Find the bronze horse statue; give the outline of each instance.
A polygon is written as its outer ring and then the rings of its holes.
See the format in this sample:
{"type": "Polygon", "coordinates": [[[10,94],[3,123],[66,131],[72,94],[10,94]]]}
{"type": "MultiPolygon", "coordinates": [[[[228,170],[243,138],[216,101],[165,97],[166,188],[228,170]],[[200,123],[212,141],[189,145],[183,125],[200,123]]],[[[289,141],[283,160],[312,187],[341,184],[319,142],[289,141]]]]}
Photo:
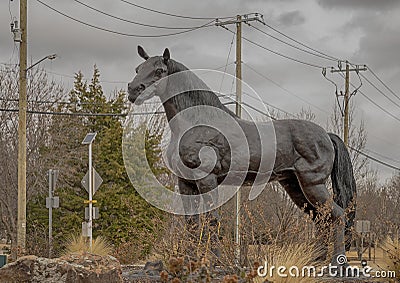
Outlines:
{"type": "MultiPolygon", "coordinates": [[[[254,182],[258,176],[269,170],[268,180],[264,178],[264,182],[278,181],[296,205],[307,213],[311,213],[315,220],[318,206],[328,204],[332,197],[326,186],[327,178],[331,177],[333,189],[333,200],[331,210],[331,219],[334,224],[334,247],[332,264],[338,265],[337,256],[344,255],[349,246],[355,214],[355,204],[356,188],[350,156],[344,143],[337,135],[327,132],[319,126],[309,121],[292,119],[271,121],[276,145],[262,143],[264,133],[252,122],[241,119],[223,105],[216,94],[208,88],[202,80],[182,64],[171,59],[169,50],[165,49],[163,55],[151,57],[138,45],[138,53],[145,61],[136,68],[136,76],[128,85],[129,101],[138,104],[157,95],[162,102],[172,133],[179,131],[179,125],[171,127],[174,117],[191,108],[206,106],[212,111],[195,110],[183,118],[183,123],[191,122],[192,128],[183,133],[175,146],[180,160],[188,169],[201,170],[204,163],[208,173],[196,178],[178,177],[179,192],[183,195],[197,195],[214,190],[226,179],[235,160],[243,159],[241,152],[247,151],[248,167],[239,169],[244,171],[244,184],[254,182]],[[230,143],[215,127],[207,127],[204,121],[220,123],[225,130],[230,128],[230,124],[236,123],[244,136],[246,148],[243,149],[243,142],[230,143]],[[274,152],[274,164],[264,164],[263,151],[267,152],[271,147],[274,152]],[[213,150],[213,162],[207,162],[207,156],[201,159],[201,150],[205,146],[213,150]],[[196,85],[191,89],[184,89],[181,85],[196,85]],[[178,79],[172,79],[174,75],[184,74],[178,79]]],[[[167,156],[170,161],[178,156],[167,156]]],[[[231,139],[237,139],[234,132],[231,139]]]]}

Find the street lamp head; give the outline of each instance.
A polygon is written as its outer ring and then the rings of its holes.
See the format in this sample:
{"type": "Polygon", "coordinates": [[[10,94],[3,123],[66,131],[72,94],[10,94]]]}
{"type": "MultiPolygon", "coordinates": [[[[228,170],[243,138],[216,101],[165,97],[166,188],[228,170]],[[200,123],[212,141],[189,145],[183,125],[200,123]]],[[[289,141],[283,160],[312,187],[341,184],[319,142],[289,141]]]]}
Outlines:
{"type": "Polygon", "coordinates": [[[55,54],[51,54],[53,55],[49,55],[44,57],[40,60],[32,65],[25,69],[25,71],[27,71],[47,59],[52,60],[56,58],[58,56],[55,54]]]}
{"type": "Polygon", "coordinates": [[[48,54],[47,59],[52,60],[56,59],[57,58],[57,54],[51,54],[53,55],[49,55],[48,54]]]}

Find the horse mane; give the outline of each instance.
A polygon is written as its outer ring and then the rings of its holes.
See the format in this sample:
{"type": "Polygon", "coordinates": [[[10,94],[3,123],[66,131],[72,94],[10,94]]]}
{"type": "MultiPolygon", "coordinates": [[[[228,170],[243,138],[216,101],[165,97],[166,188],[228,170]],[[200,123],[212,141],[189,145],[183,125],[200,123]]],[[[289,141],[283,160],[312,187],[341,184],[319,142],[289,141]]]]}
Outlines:
{"type": "MultiPolygon", "coordinates": [[[[170,59],[167,64],[168,71],[168,75],[176,74],[183,71],[184,80],[179,79],[179,86],[171,87],[170,85],[170,90],[174,91],[178,95],[174,95],[170,98],[171,100],[177,108],[178,112],[191,107],[203,105],[211,106],[219,108],[233,116],[236,117],[234,113],[222,104],[218,97],[196,74],[192,72],[185,66],[181,63],[170,59]],[[184,90],[186,91],[179,91],[179,89],[184,90]]],[[[176,80],[175,82],[177,85],[178,83],[176,80]]]]}

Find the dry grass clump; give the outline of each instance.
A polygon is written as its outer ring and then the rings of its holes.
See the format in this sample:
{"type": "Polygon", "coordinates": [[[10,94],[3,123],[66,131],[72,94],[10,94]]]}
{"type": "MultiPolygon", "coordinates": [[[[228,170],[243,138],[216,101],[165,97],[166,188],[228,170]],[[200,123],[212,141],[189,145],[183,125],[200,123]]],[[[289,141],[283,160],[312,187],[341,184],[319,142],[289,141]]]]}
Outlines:
{"type": "Polygon", "coordinates": [[[211,281],[211,269],[210,264],[208,260],[204,258],[197,261],[191,260],[187,257],[171,257],[168,262],[167,269],[162,271],[160,275],[161,282],[170,282],[174,283],[183,282],[202,282],[206,283],[211,281]]]}
{"type": "Polygon", "coordinates": [[[63,253],[64,255],[75,254],[79,254],[90,253],[103,256],[111,254],[113,250],[112,245],[103,237],[99,236],[94,239],[92,243],[92,247],[90,250],[88,238],[83,237],[80,235],[71,235],[67,240],[65,249],[63,253]]]}
{"type": "Polygon", "coordinates": [[[383,250],[387,253],[387,256],[383,258],[386,265],[385,268],[386,270],[395,271],[396,273],[396,278],[400,280],[400,242],[398,238],[393,239],[389,236],[388,235],[384,241],[383,240],[382,246],[383,250]]]}
{"type": "Polygon", "coordinates": [[[265,267],[259,272],[266,273],[266,277],[256,277],[253,282],[265,282],[265,280],[278,283],[301,283],[306,282],[308,283],[319,282],[315,276],[318,271],[317,265],[319,264],[316,259],[322,252],[322,250],[318,249],[315,244],[308,241],[304,242],[295,241],[297,242],[288,243],[284,246],[278,245],[270,245],[264,249],[265,261],[261,265],[265,267]],[[316,269],[315,273],[311,272],[311,276],[307,276],[309,271],[305,270],[304,276],[302,276],[302,268],[306,266],[314,266],[316,269]],[[287,269],[281,273],[288,275],[287,277],[278,276],[277,269],[280,265],[287,269]],[[272,266],[276,267],[270,272],[272,266]],[[296,274],[296,276],[292,276],[291,274],[296,274]],[[292,268],[290,267],[296,267],[299,269],[292,268]]]}

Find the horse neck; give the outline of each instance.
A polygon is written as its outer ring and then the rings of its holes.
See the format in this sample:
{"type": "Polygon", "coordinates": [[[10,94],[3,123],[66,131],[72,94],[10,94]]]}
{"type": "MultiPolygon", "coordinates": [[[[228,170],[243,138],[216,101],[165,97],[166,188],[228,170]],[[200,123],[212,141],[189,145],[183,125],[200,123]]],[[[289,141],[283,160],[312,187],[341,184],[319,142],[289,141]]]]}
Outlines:
{"type": "MultiPolygon", "coordinates": [[[[161,98],[168,121],[169,121],[178,113],[186,109],[197,106],[209,106],[218,108],[226,112],[235,117],[235,114],[222,104],[214,92],[212,92],[204,82],[192,72],[188,70],[185,66],[177,62],[171,60],[171,65],[169,65],[169,76],[167,85],[163,93],[159,94],[160,98],[161,98]]],[[[203,114],[200,112],[192,111],[194,116],[193,120],[202,119],[202,117],[195,117],[203,114]]]]}

